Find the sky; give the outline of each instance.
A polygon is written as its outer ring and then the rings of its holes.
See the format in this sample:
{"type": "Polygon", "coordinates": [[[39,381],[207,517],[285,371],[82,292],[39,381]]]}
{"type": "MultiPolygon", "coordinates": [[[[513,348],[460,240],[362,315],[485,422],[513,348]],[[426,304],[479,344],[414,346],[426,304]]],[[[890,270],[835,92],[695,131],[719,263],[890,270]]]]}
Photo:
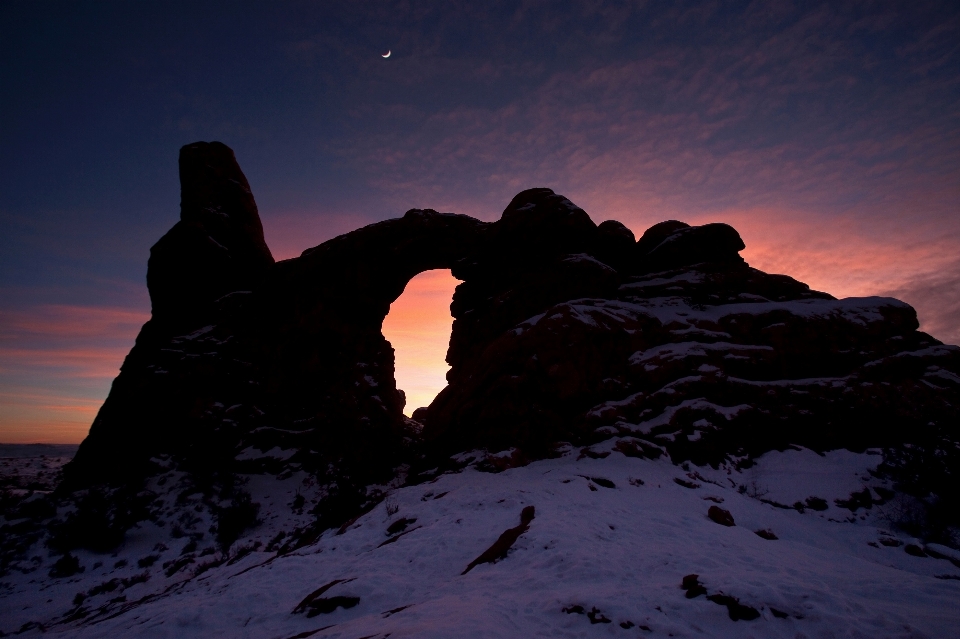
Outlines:
{"type": "MultiPolygon", "coordinates": [[[[89,3],[6,0],[0,6],[0,442],[76,442],[82,439],[150,308],[144,279],[149,247],[179,219],[178,149],[197,140],[220,140],[233,148],[257,199],[268,245],[280,260],[350,230],[424,207],[494,220],[518,190],[548,186],[584,208],[596,222],[617,218],[638,234],[658,221],[728,222],[746,242],[745,260],[763,271],[785,273],[836,296],[892,295],[916,307],[922,328],[947,343],[960,343],[960,6],[955,2],[538,2],[240,2],[89,3]]],[[[384,330],[398,352],[398,385],[409,392],[408,411],[427,402],[442,384],[453,278],[441,271],[415,278],[393,308],[384,330]]]]}

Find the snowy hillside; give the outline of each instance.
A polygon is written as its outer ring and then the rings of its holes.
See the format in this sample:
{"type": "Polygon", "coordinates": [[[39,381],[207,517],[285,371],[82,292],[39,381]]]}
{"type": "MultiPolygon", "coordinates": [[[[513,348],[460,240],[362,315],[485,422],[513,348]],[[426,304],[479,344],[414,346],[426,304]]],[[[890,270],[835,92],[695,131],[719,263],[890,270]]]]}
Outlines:
{"type": "MultiPolygon", "coordinates": [[[[316,541],[282,556],[275,551],[277,531],[295,526],[312,483],[305,477],[251,477],[246,487],[260,506],[260,524],[246,532],[225,557],[205,532],[204,505],[181,496],[164,529],[146,521],[129,532],[123,545],[111,553],[75,552],[83,572],[53,580],[47,576],[54,560],[38,545],[42,565],[27,573],[12,571],[2,579],[0,631],[31,636],[43,632],[74,637],[343,637],[713,637],[960,637],[960,553],[942,546],[923,544],[897,531],[896,524],[911,506],[869,473],[882,459],[878,454],[835,451],[822,456],[806,449],[766,453],[749,469],[677,466],[666,460],[638,459],[612,451],[613,440],[586,451],[571,449],[561,457],[495,473],[479,471],[476,463],[421,484],[392,489],[377,507],[339,531],[330,529],[316,541]],[[173,546],[169,530],[181,526],[173,546]]],[[[175,499],[177,478],[172,471],[163,480],[175,499]]],[[[480,465],[489,470],[497,459],[480,465]]]]}

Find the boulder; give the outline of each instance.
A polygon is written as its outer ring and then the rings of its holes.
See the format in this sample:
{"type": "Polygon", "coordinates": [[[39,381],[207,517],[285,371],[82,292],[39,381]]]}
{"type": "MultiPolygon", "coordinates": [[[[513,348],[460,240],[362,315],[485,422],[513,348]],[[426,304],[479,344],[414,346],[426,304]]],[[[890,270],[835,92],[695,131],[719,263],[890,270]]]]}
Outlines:
{"type": "Polygon", "coordinates": [[[708,224],[696,227],[680,226],[681,222],[664,222],[650,229],[654,233],[645,234],[638,243],[638,263],[636,268],[642,272],[660,271],[707,262],[743,263],[738,254],[745,246],[737,231],[728,225],[720,223],[708,224]]]}

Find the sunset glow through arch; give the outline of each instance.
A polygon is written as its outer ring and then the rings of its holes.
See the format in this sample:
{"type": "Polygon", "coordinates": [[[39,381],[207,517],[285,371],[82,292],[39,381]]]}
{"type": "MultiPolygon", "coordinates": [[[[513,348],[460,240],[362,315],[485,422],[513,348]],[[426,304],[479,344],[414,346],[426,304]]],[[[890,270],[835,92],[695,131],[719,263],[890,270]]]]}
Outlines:
{"type": "Polygon", "coordinates": [[[428,406],[439,392],[446,386],[446,373],[449,368],[445,361],[450,338],[453,319],[450,314],[450,305],[454,289],[459,283],[447,269],[426,271],[411,279],[401,296],[393,304],[382,326],[382,334],[392,345],[395,351],[395,376],[398,388],[404,391],[407,401],[403,412],[409,416],[419,407],[428,406]]]}

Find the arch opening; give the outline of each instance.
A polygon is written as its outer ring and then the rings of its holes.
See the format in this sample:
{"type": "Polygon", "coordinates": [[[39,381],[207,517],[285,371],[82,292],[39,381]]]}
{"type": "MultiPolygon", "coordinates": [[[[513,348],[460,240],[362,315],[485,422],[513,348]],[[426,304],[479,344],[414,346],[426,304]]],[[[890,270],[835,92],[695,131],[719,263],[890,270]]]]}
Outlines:
{"type": "Polygon", "coordinates": [[[446,373],[450,369],[445,360],[450,341],[453,318],[450,313],[450,307],[455,287],[461,282],[453,277],[449,269],[435,269],[422,272],[408,282],[399,298],[392,303],[388,314],[383,321],[381,331],[383,335],[392,345],[395,355],[395,377],[397,388],[403,391],[407,398],[403,413],[409,417],[418,408],[428,406],[446,385],[446,373]]]}

